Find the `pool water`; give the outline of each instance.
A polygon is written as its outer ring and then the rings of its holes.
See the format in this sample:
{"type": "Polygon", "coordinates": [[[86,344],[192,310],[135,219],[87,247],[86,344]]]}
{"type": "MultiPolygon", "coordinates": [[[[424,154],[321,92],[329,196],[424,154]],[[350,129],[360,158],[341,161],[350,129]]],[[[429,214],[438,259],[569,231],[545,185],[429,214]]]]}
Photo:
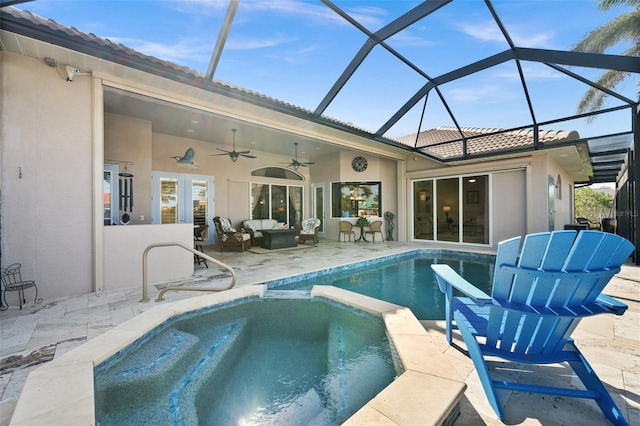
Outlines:
{"type": "Polygon", "coordinates": [[[136,424],[195,425],[307,424],[330,425],[342,423],[393,381],[397,372],[382,318],[323,299],[293,300],[264,298],[238,304],[209,312],[198,311],[172,320],[95,368],[96,418],[99,425],[132,425],[136,424]]]}
{"type": "Polygon", "coordinates": [[[368,263],[364,266],[356,266],[334,273],[323,275],[286,284],[270,283],[270,287],[284,290],[289,289],[309,289],[315,285],[329,285],[345,289],[409,308],[419,320],[429,320],[444,319],[444,295],[438,288],[435,276],[430,265],[436,263],[449,265],[470,283],[489,294],[492,286],[495,256],[483,255],[468,255],[464,253],[446,253],[442,255],[432,255],[425,251],[410,257],[385,260],[374,263],[368,263]]]}

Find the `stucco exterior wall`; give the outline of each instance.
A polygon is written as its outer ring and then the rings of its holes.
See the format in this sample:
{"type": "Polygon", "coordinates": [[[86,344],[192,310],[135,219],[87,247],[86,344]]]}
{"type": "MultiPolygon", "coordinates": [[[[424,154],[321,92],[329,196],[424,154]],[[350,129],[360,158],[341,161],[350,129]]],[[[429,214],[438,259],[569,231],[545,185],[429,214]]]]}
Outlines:
{"type": "MultiPolygon", "coordinates": [[[[21,263],[24,278],[36,280],[40,296],[45,298],[86,293],[92,291],[92,202],[93,198],[92,141],[92,77],[77,75],[73,82],[68,82],[53,68],[35,59],[0,51],[0,65],[2,104],[2,133],[0,137],[2,145],[1,213],[2,219],[0,245],[2,252],[2,267],[17,262],[21,263]]],[[[10,294],[8,303],[16,303],[10,294]]]]}
{"type": "MultiPolygon", "coordinates": [[[[137,287],[142,288],[142,263],[144,250],[150,245],[159,243],[176,242],[191,248],[193,244],[193,224],[172,224],[170,225],[142,225],[110,226],[104,227],[104,290],[108,291],[120,289],[137,287]]],[[[194,270],[192,253],[179,247],[159,247],[149,250],[147,260],[148,285],[171,282],[190,277],[194,270]]]]}
{"type": "Polygon", "coordinates": [[[526,173],[525,169],[520,169],[494,173],[492,177],[492,189],[493,197],[492,202],[493,224],[492,228],[493,232],[493,241],[495,247],[499,242],[513,237],[525,235],[527,232],[527,200],[526,173]]]}
{"type": "Polygon", "coordinates": [[[340,219],[331,217],[331,182],[334,181],[335,177],[340,175],[340,155],[325,155],[317,159],[323,166],[310,168],[310,178],[314,184],[324,185],[325,206],[324,231],[327,239],[333,240],[337,240],[338,236],[339,228],[338,224],[340,219]]]}
{"type": "Polygon", "coordinates": [[[572,201],[574,194],[572,189],[573,187],[573,183],[567,173],[559,166],[557,162],[552,159],[548,161],[549,168],[547,173],[553,177],[556,185],[554,205],[554,220],[555,230],[563,230],[565,224],[570,224],[574,223],[573,210],[573,205],[572,201]],[[567,185],[567,181],[571,183],[571,185],[567,185]]]}

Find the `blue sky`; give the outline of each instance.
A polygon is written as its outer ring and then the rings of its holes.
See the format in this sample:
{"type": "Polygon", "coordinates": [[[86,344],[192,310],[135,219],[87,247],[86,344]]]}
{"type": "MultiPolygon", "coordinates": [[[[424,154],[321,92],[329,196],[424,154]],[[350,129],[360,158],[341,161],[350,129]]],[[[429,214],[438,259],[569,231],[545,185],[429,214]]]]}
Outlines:
{"type": "MultiPolygon", "coordinates": [[[[219,80],[299,106],[314,110],[366,40],[364,35],[320,2],[285,0],[241,0],[223,53],[214,77],[219,80]]],[[[17,5],[22,9],[127,46],[144,53],[205,73],[228,6],[228,1],[182,0],[163,1],[61,0],[38,0],[17,5]]],[[[508,46],[484,3],[478,0],[456,0],[386,41],[390,46],[433,77],[506,50],[508,46]]],[[[374,132],[427,81],[378,45],[369,55],[324,113],[329,116],[374,132]]],[[[587,0],[502,0],[491,3],[517,46],[524,47],[567,50],[591,30],[627,10],[621,6],[605,14],[597,9],[597,1],[587,0]]],[[[460,126],[505,128],[527,125],[532,121],[513,61],[440,87],[460,126]]],[[[536,118],[539,122],[573,115],[586,86],[542,64],[523,62],[522,67],[527,80],[536,118]]],[[[415,1],[335,0],[335,4],[374,32],[419,4],[415,1]]],[[[556,129],[575,129],[584,137],[630,130],[630,114],[626,111],[597,119],[589,126],[583,119],[551,126],[556,129]]],[[[436,94],[432,91],[420,130],[453,124],[436,94]]],[[[423,104],[422,100],[385,134],[390,137],[408,135],[418,130],[423,104]]],[[[637,99],[638,79],[637,74],[617,90],[630,99],[637,99]]],[[[573,72],[593,79],[603,71],[572,68],[573,72]]],[[[629,46],[621,45],[606,53],[618,54],[629,46]]],[[[619,100],[609,100],[607,107],[622,105],[619,100]]]]}

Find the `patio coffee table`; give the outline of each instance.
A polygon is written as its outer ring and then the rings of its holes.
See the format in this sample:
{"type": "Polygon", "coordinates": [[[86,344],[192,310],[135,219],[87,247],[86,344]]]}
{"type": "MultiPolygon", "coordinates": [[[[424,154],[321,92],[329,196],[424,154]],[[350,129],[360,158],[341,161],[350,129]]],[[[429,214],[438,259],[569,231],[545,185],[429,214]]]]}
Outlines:
{"type": "Polygon", "coordinates": [[[263,237],[261,245],[262,248],[271,249],[283,248],[290,247],[296,247],[297,243],[295,238],[298,234],[299,231],[294,229],[283,229],[279,230],[262,230],[263,237]]]}

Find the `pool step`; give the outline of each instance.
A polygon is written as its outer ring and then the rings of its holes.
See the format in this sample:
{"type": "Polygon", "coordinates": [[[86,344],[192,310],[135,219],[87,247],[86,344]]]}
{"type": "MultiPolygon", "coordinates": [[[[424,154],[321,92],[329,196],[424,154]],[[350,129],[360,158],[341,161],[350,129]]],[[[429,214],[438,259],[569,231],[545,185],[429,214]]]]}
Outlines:
{"type": "Polygon", "coordinates": [[[99,366],[96,370],[95,377],[96,391],[96,405],[99,411],[102,406],[107,413],[110,407],[134,406],[159,398],[166,392],[165,388],[175,380],[182,370],[188,356],[197,350],[200,339],[192,334],[171,328],[163,331],[152,337],[135,350],[131,351],[123,350],[123,355],[117,364],[112,369],[106,370],[107,366],[99,366]]]}
{"type": "Polygon", "coordinates": [[[265,299],[311,299],[311,290],[267,290],[262,297],[265,299]]]}
{"type": "Polygon", "coordinates": [[[217,372],[228,369],[235,361],[240,347],[244,346],[250,334],[246,330],[250,320],[246,319],[236,319],[225,327],[223,333],[211,343],[208,349],[202,356],[174,387],[169,397],[169,402],[173,425],[192,425],[199,424],[198,413],[199,397],[206,402],[208,399],[207,392],[211,392],[212,388],[210,384],[217,372]]]}
{"type": "Polygon", "coordinates": [[[150,424],[185,425],[198,423],[193,399],[202,386],[203,382],[233,350],[236,342],[246,328],[247,320],[238,320],[225,324],[212,325],[206,342],[197,336],[174,328],[164,330],[151,338],[136,350],[123,356],[116,368],[107,371],[106,367],[97,369],[96,380],[96,417],[100,422],[108,424],[126,424],[131,419],[146,419],[150,424]]]}
{"type": "Polygon", "coordinates": [[[358,327],[350,327],[348,323],[335,320],[330,323],[328,336],[327,375],[324,385],[327,406],[334,413],[333,424],[337,420],[343,421],[364,405],[386,386],[394,377],[389,374],[388,361],[382,354],[370,349],[369,336],[358,327]]]}

